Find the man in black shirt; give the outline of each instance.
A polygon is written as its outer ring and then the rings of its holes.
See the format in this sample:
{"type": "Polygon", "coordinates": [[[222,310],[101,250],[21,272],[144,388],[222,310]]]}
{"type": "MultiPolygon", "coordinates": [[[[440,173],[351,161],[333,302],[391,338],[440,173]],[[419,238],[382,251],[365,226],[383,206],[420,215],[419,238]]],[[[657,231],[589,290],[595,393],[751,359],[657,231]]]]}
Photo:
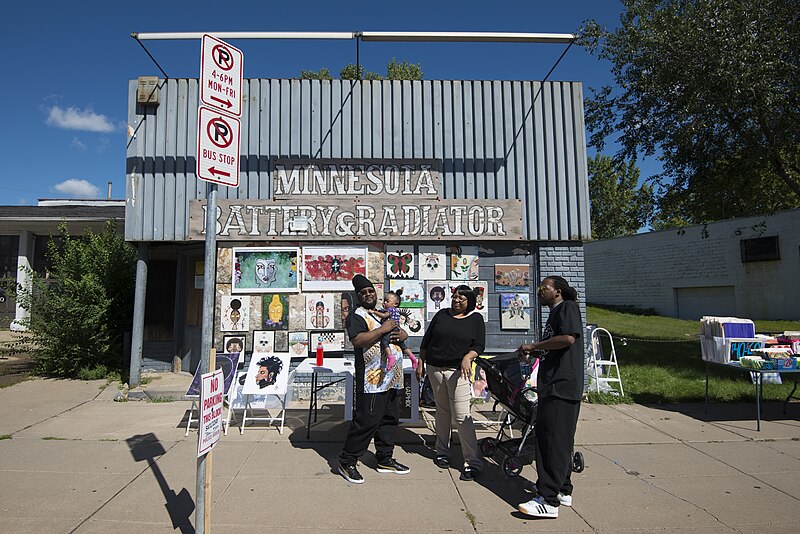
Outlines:
{"type": "Polygon", "coordinates": [[[583,359],[583,346],[578,340],[583,330],[577,299],[577,291],[558,275],[544,278],[538,290],[540,303],[549,307],[550,313],[540,341],[532,344],[524,344],[517,349],[525,355],[541,350],[541,360],[537,375],[538,407],[536,426],[536,462],[538,478],[535,489],[538,494],[533,499],[518,506],[518,511],[536,517],[557,518],[559,505],[572,506],[572,485],[571,481],[572,459],[574,439],[584,384],[583,359]]]}

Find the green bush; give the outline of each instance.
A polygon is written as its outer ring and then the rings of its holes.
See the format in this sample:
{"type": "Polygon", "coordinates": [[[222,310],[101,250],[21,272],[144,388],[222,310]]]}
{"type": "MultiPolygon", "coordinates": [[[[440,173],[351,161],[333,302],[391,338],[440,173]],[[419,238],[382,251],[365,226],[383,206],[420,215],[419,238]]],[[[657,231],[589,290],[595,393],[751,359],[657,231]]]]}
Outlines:
{"type": "Polygon", "coordinates": [[[70,236],[63,221],[59,228],[59,238],[48,241],[46,256],[50,267],[44,276],[30,270],[31,288],[16,287],[17,302],[31,315],[22,322],[30,330],[25,338],[26,349],[36,361],[36,371],[41,375],[64,378],[91,377],[123,369],[123,334],[131,326],[134,295],[136,254],[134,249],[117,234],[115,221],[109,221],[100,233],[91,232],[81,237],[70,236]]]}

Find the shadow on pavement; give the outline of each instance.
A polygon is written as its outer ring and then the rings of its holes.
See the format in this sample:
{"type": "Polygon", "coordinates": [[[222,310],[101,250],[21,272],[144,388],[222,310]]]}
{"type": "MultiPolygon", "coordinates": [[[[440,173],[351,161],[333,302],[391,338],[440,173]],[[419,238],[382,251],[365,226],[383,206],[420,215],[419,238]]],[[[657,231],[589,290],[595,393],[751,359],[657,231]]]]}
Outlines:
{"type": "Polygon", "coordinates": [[[182,488],[177,494],[170,487],[159,467],[156,459],[166,452],[155,434],[150,433],[142,435],[135,435],[125,440],[136,462],[146,461],[157,481],[166,501],[165,506],[172,522],[173,529],[179,529],[183,533],[193,533],[194,529],[190,521],[192,515],[195,509],[195,505],[191,496],[186,488],[182,488]]]}

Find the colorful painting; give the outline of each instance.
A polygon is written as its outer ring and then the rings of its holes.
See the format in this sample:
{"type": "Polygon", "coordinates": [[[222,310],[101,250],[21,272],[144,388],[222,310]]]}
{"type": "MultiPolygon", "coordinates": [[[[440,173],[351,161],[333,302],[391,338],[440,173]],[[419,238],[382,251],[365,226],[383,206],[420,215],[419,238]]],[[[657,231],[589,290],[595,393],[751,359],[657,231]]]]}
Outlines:
{"type": "Polygon", "coordinates": [[[302,357],[303,358],[308,357],[309,347],[308,349],[309,342],[308,331],[297,331],[295,332],[289,332],[288,337],[288,341],[289,353],[292,358],[302,357]]]}
{"type": "MultiPolygon", "coordinates": [[[[240,356],[240,353],[216,353],[215,369],[222,369],[224,380],[224,392],[228,392],[233,381],[233,377],[236,371],[240,356]]],[[[191,383],[186,393],[186,396],[195,397],[199,397],[200,393],[201,371],[201,367],[199,364],[196,369],[191,383]]]]}
{"type": "Polygon", "coordinates": [[[376,292],[377,300],[376,302],[380,303],[383,301],[384,297],[384,283],[375,283],[374,286],[376,292]]]}
{"type": "Polygon", "coordinates": [[[224,332],[245,331],[249,331],[249,318],[250,296],[236,296],[224,295],[221,297],[220,322],[220,330],[224,332]]]}
{"type": "Polygon", "coordinates": [[[327,291],[352,289],[352,278],[358,273],[366,276],[367,248],[317,247],[303,247],[303,280],[302,285],[303,291],[327,291]]]}
{"type": "Polygon", "coordinates": [[[358,305],[358,301],[355,292],[350,291],[341,293],[341,322],[342,328],[345,328],[347,317],[355,310],[358,305]]]}
{"type": "Polygon", "coordinates": [[[460,280],[465,281],[478,280],[479,276],[479,266],[478,247],[474,246],[462,247],[451,247],[450,280],[460,280]]]}
{"type": "Polygon", "coordinates": [[[501,329],[523,329],[527,330],[531,325],[530,306],[530,295],[526,293],[502,293],[500,296],[500,309],[501,329]]]}
{"type": "Polygon", "coordinates": [[[252,357],[260,357],[262,354],[275,352],[275,330],[255,330],[253,333],[252,357]]]}
{"type": "Polygon", "coordinates": [[[425,281],[426,309],[426,316],[429,321],[435,314],[442,309],[450,307],[451,294],[448,281],[429,281],[425,281]]]}
{"type": "Polygon", "coordinates": [[[305,310],[305,326],[308,330],[332,328],[334,323],[334,294],[330,293],[313,293],[311,294],[305,294],[305,299],[306,303],[305,310]]]}
{"type": "Polygon", "coordinates": [[[471,286],[476,297],[476,306],[475,310],[480,313],[484,320],[484,322],[488,322],[488,282],[484,281],[472,281],[467,284],[471,286]]]}
{"type": "Polygon", "coordinates": [[[386,245],[386,274],[388,279],[407,279],[414,278],[415,268],[415,258],[413,246],[397,245],[386,245]]]}
{"type": "Polygon", "coordinates": [[[367,278],[374,283],[381,282],[385,279],[385,255],[383,251],[368,251],[367,258],[367,278]]]}
{"type": "Polygon", "coordinates": [[[390,291],[395,292],[402,290],[399,307],[402,308],[423,308],[425,305],[425,295],[424,282],[419,280],[390,280],[389,285],[390,291]]]}
{"type": "Polygon", "coordinates": [[[266,294],[262,296],[262,328],[265,330],[288,330],[289,316],[289,295],[276,293],[274,294],[266,294]]]}
{"type": "Polygon", "coordinates": [[[298,262],[300,255],[299,248],[249,247],[234,247],[232,257],[232,293],[262,293],[299,292],[298,262]]]}
{"type": "Polygon", "coordinates": [[[226,353],[245,353],[246,349],[246,339],[244,336],[236,335],[225,335],[222,339],[222,350],[226,353]]]}
{"type": "Polygon", "coordinates": [[[278,395],[286,393],[290,363],[290,356],[285,353],[268,353],[251,358],[246,375],[239,378],[243,394],[268,395],[266,394],[278,395]]]}
{"type": "Polygon", "coordinates": [[[418,268],[419,274],[418,278],[421,280],[441,280],[447,278],[447,258],[445,246],[419,246],[418,255],[418,268]]]}
{"type": "Polygon", "coordinates": [[[313,355],[321,341],[325,357],[342,357],[345,345],[345,331],[326,330],[324,331],[313,331],[309,332],[310,341],[308,346],[313,355]]]}
{"type": "Polygon", "coordinates": [[[422,337],[425,332],[425,310],[422,308],[400,308],[400,326],[408,333],[409,337],[422,337]]]}
{"type": "Polygon", "coordinates": [[[523,264],[497,264],[494,269],[495,287],[495,292],[530,292],[530,269],[529,265],[523,264]]]}

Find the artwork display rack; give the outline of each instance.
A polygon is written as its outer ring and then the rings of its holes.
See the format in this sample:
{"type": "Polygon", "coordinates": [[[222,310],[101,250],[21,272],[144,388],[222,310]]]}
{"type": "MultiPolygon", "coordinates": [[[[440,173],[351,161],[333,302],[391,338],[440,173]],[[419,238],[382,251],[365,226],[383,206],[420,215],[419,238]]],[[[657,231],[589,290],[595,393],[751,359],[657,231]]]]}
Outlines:
{"type": "MultiPolygon", "coordinates": [[[[244,394],[245,404],[241,416],[240,434],[244,433],[245,428],[247,421],[264,421],[271,424],[277,422],[281,423],[278,427],[279,434],[282,434],[285,421],[287,403],[291,400],[291,392],[295,374],[295,370],[289,371],[286,394],[268,394],[267,396],[277,398],[280,403],[280,411],[278,416],[274,417],[259,416],[255,414],[254,409],[251,405],[252,394],[244,394]],[[248,409],[250,414],[248,417],[248,409]]],[[[224,435],[227,435],[228,430],[232,417],[237,417],[230,398],[228,400],[228,412],[225,421],[224,435]]],[[[233,387],[229,393],[229,397],[235,391],[233,387]]],[[[266,407],[262,409],[268,413],[270,408],[266,407]]]]}

